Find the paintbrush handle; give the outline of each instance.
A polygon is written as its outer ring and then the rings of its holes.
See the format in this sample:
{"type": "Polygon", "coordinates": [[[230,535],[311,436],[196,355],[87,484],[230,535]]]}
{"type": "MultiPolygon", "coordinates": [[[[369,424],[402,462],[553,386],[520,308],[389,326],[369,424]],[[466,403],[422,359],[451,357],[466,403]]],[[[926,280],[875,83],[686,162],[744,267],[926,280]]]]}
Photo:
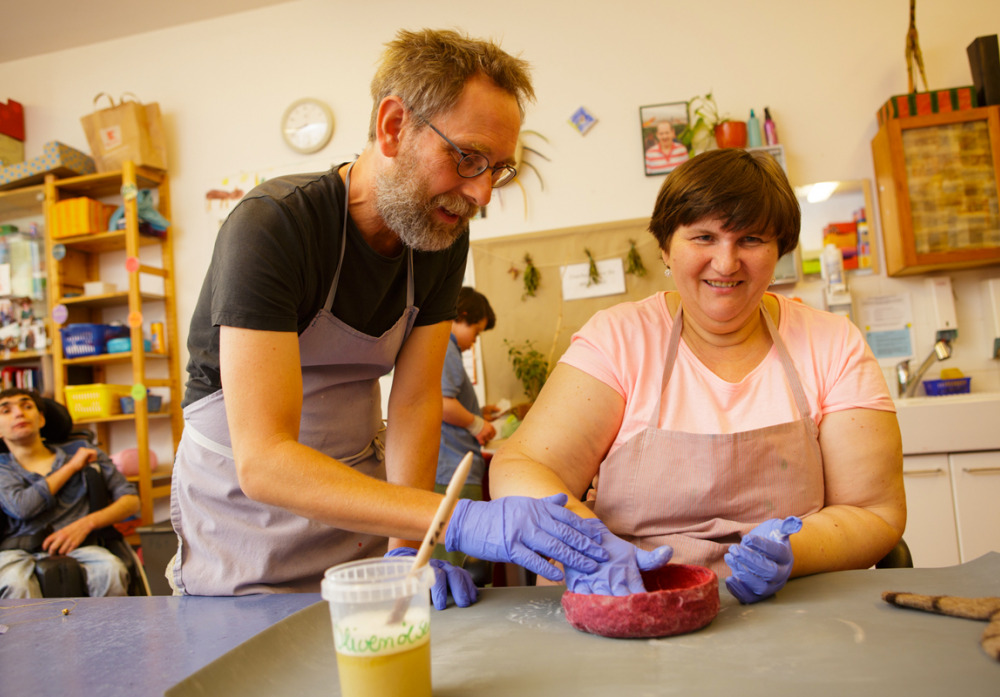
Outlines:
{"type": "MultiPolygon", "coordinates": [[[[443,499],[439,505],[431,524],[414,559],[413,565],[407,575],[408,579],[417,576],[419,572],[427,563],[440,536],[445,521],[450,515],[468,476],[472,461],[472,452],[468,452],[462,459],[452,476],[443,499]]],[[[409,607],[410,601],[409,597],[402,597],[396,601],[387,623],[395,624],[401,621],[409,607]]]]}
{"type": "Polygon", "coordinates": [[[450,480],[443,499],[440,504],[415,558],[413,568],[410,573],[414,574],[427,563],[439,539],[445,523],[452,511],[462,489],[465,484],[472,462],[473,452],[467,452],[454,472],[450,480]]]}

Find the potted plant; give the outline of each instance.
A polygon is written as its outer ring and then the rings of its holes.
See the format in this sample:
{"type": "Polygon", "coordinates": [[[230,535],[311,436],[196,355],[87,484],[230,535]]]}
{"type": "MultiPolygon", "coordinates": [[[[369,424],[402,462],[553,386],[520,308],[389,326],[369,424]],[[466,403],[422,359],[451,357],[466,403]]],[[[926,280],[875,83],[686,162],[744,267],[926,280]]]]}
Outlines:
{"type": "Polygon", "coordinates": [[[508,351],[508,357],[513,367],[515,375],[521,384],[528,401],[514,407],[512,411],[518,419],[523,419],[528,409],[537,397],[548,376],[549,368],[549,361],[542,353],[535,349],[531,341],[515,343],[505,339],[504,343],[508,351]]]}
{"type": "Polygon", "coordinates": [[[735,121],[720,114],[713,94],[710,92],[704,95],[695,96],[689,102],[689,110],[695,120],[680,134],[679,139],[694,154],[710,149],[713,138],[718,148],[731,147],[746,147],[746,122],[735,121]]]}

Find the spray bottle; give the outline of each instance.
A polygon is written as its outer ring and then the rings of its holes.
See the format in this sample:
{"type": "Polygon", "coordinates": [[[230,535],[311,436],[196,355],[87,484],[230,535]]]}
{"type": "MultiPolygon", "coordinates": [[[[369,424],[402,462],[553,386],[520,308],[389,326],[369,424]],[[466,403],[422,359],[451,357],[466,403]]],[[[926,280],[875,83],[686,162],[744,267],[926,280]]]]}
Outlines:
{"type": "Polygon", "coordinates": [[[764,134],[766,144],[769,146],[777,145],[779,141],[777,136],[775,124],[771,117],[768,107],[765,107],[764,134]]]}
{"type": "Polygon", "coordinates": [[[748,147],[759,147],[762,145],[760,125],[753,109],[751,109],[750,116],[747,122],[747,128],[748,138],[747,143],[748,147]]]}

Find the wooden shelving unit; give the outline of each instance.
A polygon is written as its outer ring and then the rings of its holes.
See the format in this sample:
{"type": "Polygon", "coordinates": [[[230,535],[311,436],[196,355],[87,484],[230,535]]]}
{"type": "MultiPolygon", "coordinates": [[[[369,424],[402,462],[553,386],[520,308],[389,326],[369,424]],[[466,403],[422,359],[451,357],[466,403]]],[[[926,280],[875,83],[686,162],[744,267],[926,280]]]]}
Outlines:
{"type": "Polygon", "coordinates": [[[58,201],[81,196],[124,205],[125,229],[56,239],[46,234],[51,316],[64,319],[62,326],[73,323],[106,324],[106,313],[127,311],[131,348],[129,352],[66,358],[57,328],[52,347],[55,398],[64,404],[67,385],[111,382],[108,372],[129,370],[132,385],[153,388],[164,399],[160,412],[150,414],[147,399],[134,400],[135,412],[77,421],[94,429],[101,448],[110,453],[113,427],[124,422],[134,424],[135,445],[139,454],[139,475],[129,478],[137,483],[141,502],[140,525],[152,524],[154,500],[170,496],[171,464],[182,432],[181,384],[179,360],[172,225],[162,237],[141,234],[135,193],[142,188],[157,191],[159,212],[170,221],[169,177],[165,172],[124,163],[121,172],[102,173],[62,179],[48,176],[44,185],[48,231],[53,231],[53,207],[58,201]],[[128,289],[97,295],[83,295],[84,283],[101,280],[101,257],[114,252],[125,252],[128,289]],[[150,421],[169,420],[171,441],[170,458],[158,457],[162,463],[153,471],[149,457],[150,421]],[[166,333],[165,352],[156,353],[144,350],[144,329],[148,329],[151,321],[162,321],[166,333]],[[162,293],[144,290],[143,278],[160,279],[162,293]],[[149,258],[156,248],[160,258],[152,263],[149,258]]]}

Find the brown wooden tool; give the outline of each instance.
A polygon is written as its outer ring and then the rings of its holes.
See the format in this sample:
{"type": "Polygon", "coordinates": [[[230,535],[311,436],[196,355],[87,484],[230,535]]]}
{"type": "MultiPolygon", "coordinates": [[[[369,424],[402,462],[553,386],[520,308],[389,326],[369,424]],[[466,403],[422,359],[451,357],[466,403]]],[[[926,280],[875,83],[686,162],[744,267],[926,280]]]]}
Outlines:
{"type": "Polygon", "coordinates": [[[951,596],[939,596],[887,591],[882,593],[882,599],[889,603],[897,606],[922,610],[950,616],[979,620],[987,620],[988,624],[981,638],[981,645],[984,651],[994,659],[1000,661],[1000,597],[966,598],[951,596]]]}

